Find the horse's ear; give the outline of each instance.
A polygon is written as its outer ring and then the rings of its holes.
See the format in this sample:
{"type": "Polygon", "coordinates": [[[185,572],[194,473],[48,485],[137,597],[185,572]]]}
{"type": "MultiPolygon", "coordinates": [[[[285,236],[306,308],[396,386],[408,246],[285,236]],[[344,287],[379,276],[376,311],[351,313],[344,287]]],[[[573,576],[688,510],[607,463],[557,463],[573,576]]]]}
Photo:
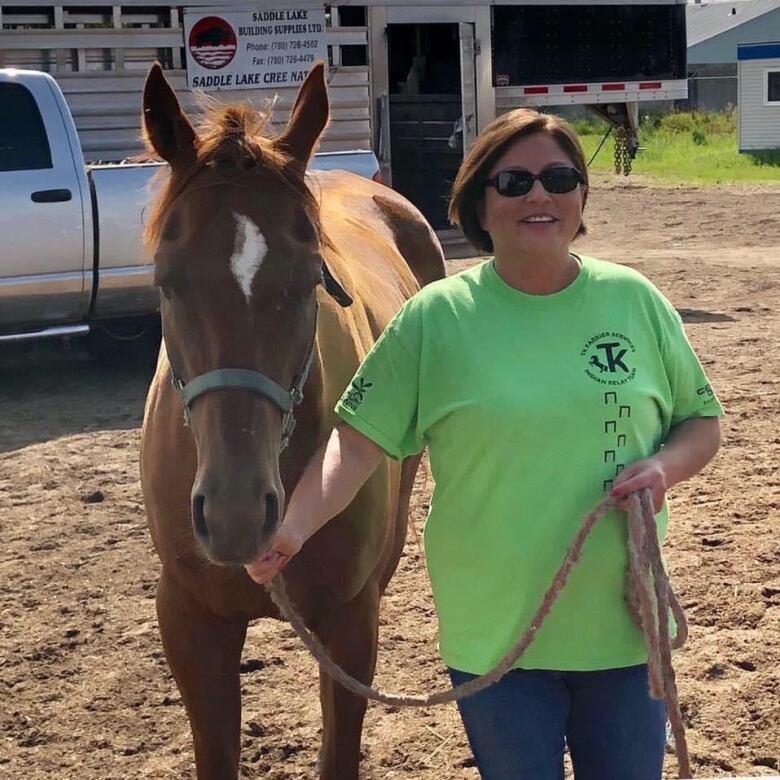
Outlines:
{"type": "Polygon", "coordinates": [[[307,165],[314,149],[329,120],[329,102],[324,74],[324,62],[318,62],[313,67],[298,92],[286,129],[276,143],[287,152],[303,166],[307,165]]]}
{"type": "Polygon", "coordinates": [[[196,156],[197,135],[189,121],[182,111],[175,94],[165,77],[159,63],[154,63],[150,69],[145,82],[143,96],[143,124],[146,138],[149,144],[161,157],[172,165],[178,166],[193,162],[196,156]]]}

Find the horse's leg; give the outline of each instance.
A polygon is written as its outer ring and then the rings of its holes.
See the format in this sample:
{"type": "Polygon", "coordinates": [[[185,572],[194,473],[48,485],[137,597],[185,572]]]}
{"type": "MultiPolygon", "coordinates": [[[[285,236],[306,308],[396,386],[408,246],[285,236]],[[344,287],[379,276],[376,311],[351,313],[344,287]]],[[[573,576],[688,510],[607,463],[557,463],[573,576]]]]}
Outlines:
{"type": "MultiPolygon", "coordinates": [[[[376,584],[369,583],[353,601],[328,611],[318,623],[317,632],[335,662],[349,674],[367,684],[372,681],[375,667],[378,629],[379,591],[376,584]]],[[[320,696],[323,719],[323,732],[320,756],[320,780],[358,780],[359,772],[361,734],[367,703],[365,699],[350,693],[321,669],[320,674],[320,696]]]]}
{"type": "Polygon", "coordinates": [[[240,658],[246,634],[247,623],[222,620],[199,607],[183,588],[163,573],[157,590],[157,613],[166,656],[187,710],[193,736],[198,780],[236,780],[239,766],[241,705],[239,672],[240,658]]]}

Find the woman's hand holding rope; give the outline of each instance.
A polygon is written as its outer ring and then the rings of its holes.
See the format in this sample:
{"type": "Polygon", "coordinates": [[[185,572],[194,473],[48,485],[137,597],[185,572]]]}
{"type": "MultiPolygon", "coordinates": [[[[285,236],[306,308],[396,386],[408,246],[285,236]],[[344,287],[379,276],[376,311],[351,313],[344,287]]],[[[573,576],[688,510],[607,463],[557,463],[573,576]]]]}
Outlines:
{"type": "Polygon", "coordinates": [[[653,456],[633,463],[624,469],[614,481],[613,488],[610,495],[620,501],[619,508],[629,512],[628,496],[645,488],[650,489],[654,511],[658,513],[662,508],[668,486],[666,470],[659,457],[653,456]]]}

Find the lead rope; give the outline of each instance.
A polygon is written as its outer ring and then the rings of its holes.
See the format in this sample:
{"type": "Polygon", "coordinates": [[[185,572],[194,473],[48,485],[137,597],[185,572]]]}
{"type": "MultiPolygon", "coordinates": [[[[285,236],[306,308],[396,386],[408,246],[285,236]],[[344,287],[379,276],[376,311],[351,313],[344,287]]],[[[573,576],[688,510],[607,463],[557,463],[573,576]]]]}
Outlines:
{"type": "MultiPolygon", "coordinates": [[[[651,698],[665,699],[674,738],[679,778],[692,778],[690,763],[672,663],[671,650],[681,647],[687,637],[687,625],[684,614],[663,566],[649,489],[629,496],[628,548],[629,552],[629,574],[627,586],[627,599],[632,613],[643,631],[648,654],[648,673],[651,698]],[[670,607],[677,625],[676,637],[670,640],[668,620],[670,607]]],[[[363,683],[349,675],[335,663],[322,643],[307,627],[290,602],[282,576],[278,575],[266,587],[273,601],[320,665],[331,677],[353,693],[388,705],[414,707],[423,707],[456,701],[481,691],[498,681],[512,668],[533,640],[567,581],[571,571],[580,558],[585,541],[596,522],[618,505],[615,499],[608,497],[598,503],[585,518],[539,607],[522,636],[490,672],[459,685],[422,696],[414,696],[383,692],[363,683]]]]}

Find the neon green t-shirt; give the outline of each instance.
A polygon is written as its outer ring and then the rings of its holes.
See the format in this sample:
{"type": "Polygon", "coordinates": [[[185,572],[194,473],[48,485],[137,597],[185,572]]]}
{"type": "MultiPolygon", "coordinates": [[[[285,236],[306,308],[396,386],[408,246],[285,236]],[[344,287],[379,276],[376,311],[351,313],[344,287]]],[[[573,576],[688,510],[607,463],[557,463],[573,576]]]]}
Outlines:
{"type": "MultiPolygon", "coordinates": [[[[690,417],[721,415],[723,411],[688,340],[676,310],[646,278],[626,267],[582,256],[580,274],[566,289],[546,296],[528,295],[505,284],[490,261],[428,286],[408,301],[382,334],[336,407],[338,415],[397,459],[418,453],[427,445],[435,486],[424,534],[426,559],[439,621],[440,651],[446,665],[475,674],[487,673],[522,634],[550,584],[585,514],[602,498],[621,469],[658,451],[672,426],[690,417]]],[[[623,599],[627,566],[625,513],[614,511],[597,523],[567,584],[539,632],[517,665],[522,668],[587,671],[635,665],[647,661],[643,641],[623,599]]],[[[656,516],[661,539],[665,535],[667,506],[656,516]]]]}

